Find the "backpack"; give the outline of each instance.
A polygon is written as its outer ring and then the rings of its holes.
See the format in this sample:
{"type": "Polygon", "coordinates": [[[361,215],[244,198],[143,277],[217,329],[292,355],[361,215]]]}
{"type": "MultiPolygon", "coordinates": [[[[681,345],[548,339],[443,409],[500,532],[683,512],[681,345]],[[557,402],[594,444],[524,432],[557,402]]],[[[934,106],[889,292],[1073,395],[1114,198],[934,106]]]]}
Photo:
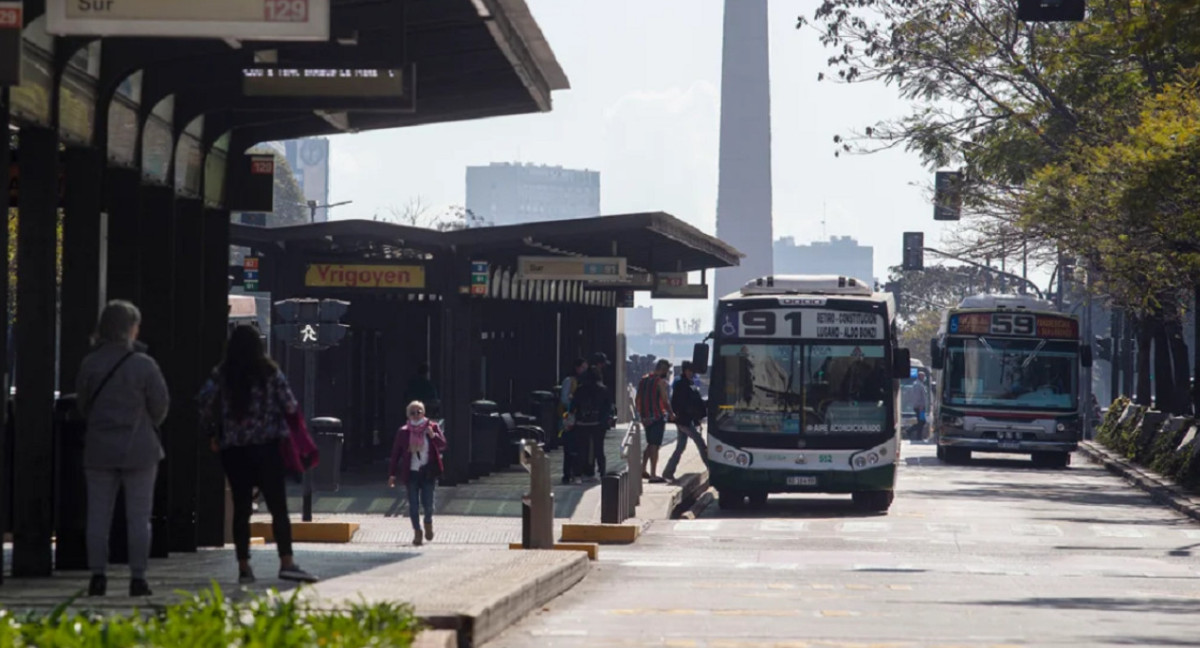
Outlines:
{"type": "Polygon", "coordinates": [[[603,416],[600,390],[598,386],[590,384],[582,386],[576,391],[571,410],[575,417],[575,423],[583,425],[595,425],[602,422],[603,416]]]}

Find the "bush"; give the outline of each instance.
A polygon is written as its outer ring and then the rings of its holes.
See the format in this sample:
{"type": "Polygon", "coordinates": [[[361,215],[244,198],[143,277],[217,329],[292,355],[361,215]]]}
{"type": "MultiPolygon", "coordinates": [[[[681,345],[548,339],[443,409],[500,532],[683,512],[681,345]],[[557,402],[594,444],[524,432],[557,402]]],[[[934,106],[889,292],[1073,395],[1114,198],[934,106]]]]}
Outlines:
{"type": "Polygon", "coordinates": [[[408,606],[389,603],[357,604],[343,610],[317,610],[299,599],[299,590],[285,597],[274,591],[245,601],[230,601],[215,584],[212,589],[200,592],[188,599],[153,614],[127,616],[107,616],[86,612],[66,612],[73,600],[65,602],[49,614],[30,614],[20,618],[0,609],[0,648],[27,648],[51,646],[66,648],[121,648],[129,646],[161,648],[179,648],[185,646],[219,646],[227,648],[364,648],[408,648],[421,626],[408,606]]]}

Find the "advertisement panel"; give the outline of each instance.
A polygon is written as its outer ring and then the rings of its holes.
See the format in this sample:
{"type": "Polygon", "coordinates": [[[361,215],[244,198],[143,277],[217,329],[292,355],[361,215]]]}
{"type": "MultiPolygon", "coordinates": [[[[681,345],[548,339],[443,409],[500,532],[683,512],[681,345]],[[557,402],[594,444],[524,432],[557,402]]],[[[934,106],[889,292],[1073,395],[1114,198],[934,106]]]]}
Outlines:
{"type": "Polygon", "coordinates": [[[108,37],[127,36],[199,38],[211,38],[256,41],[302,40],[329,41],[330,0],[161,0],[46,0],[47,32],[60,36],[97,36],[108,37]]]}

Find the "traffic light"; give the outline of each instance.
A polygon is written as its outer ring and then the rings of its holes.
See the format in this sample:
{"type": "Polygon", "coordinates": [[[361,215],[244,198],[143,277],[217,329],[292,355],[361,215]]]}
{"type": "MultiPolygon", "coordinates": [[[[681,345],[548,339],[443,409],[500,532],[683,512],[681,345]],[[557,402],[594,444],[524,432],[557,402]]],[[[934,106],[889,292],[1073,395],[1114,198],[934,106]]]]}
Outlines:
{"type": "Polygon", "coordinates": [[[319,350],[336,346],[344,339],[349,327],[340,321],[350,306],[350,302],[336,299],[326,299],[322,300],[297,298],[280,301],[275,303],[276,310],[282,323],[273,326],[274,335],[295,348],[305,350],[319,350]]]}
{"type": "Polygon", "coordinates": [[[958,221],[961,217],[963,174],[959,172],[941,171],[935,174],[935,203],[934,220],[943,221],[958,221]]]}
{"type": "Polygon", "coordinates": [[[1086,5],[1085,0],[1018,0],[1018,20],[1029,22],[1076,22],[1084,20],[1086,5]]]}
{"type": "Polygon", "coordinates": [[[275,302],[274,306],[281,320],[285,322],[296,322],[300,321],[317,322],[320,318],[320,302],[315,299],[306,299],[294,298],[275,302]]]}
{"type": "Polygon", "coordinates": [[[335,323],[340,321],[349,307],[351,303],[343,300],[331,299],[324,299],[320,301],[319,311],[319,321],[323,323],[335,323]]]}
{"type": "Polygon", "coordinates": [[[902,270],[923,270],[923,253],[924,249],[922,232],[905,232],[903,235],[903,259],[902,270]]]}

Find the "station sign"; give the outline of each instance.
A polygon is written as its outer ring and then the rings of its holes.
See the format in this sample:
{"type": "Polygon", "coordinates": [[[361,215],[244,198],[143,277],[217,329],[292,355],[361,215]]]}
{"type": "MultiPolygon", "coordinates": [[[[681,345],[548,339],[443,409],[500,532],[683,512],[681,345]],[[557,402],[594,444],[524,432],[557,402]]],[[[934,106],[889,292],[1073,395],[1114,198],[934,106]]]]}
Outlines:
{"type": "Polygon", "coordinates": [[[518,260],[517,278],[524,280],[554,280],[596,282],[622,282],[628,279],[625,257],[564,257],[560,256],[544,257],[520,256],[518,260]]]}
{"type": "Polygon", "coordinates": [[[255,41],[328,41],[330,36],[330,0],[46,0],[47,32],[60,36],[145,37],[207,38],[255,41]]]}
{"type": "Polygon", "coordinates": [[[243,286],[246,291],[258,291],[259,287],[259,258],[247,256],[244,260],[243,265],[243,286]]]}
{"type": "Polygon", "coordinates": [[[22,1],[0,0],[0,87],[21,85],[23,41],[22,36],[23,24],[23,5],[22,1]]]}
{"type": "Polygon", "coordinates": [[[305,286],[312,288],[388,289],[421,289],[426,287],[426,274],[424,266],[414,265],[357,265],[330,263],[314,263],[308,265],[305,276],[305,286]]]}
{"type": "Polygon", "coordinates": [[[678,273],[657,273],[654,287],[651,294],[651,298],[684,299],[708,299],[708,284],[688,284],[688,273],[680,272],[678,273]]]}
{"type": "Polygon", "coordinates": [[[485,261],[471,261],[471,281],[470,294],[476,296],[486,296],[489,291],[489,264],[485,261]]]}
{"type": "Polygon", "coordinates": [[[764,309],[751,311],[726,311],[720,314],[717,327],[720,337],[785,339],[798,338],[834,341],[883,340],[886,329],[882,316],[877,313],[820,309],[764,309]]]}

